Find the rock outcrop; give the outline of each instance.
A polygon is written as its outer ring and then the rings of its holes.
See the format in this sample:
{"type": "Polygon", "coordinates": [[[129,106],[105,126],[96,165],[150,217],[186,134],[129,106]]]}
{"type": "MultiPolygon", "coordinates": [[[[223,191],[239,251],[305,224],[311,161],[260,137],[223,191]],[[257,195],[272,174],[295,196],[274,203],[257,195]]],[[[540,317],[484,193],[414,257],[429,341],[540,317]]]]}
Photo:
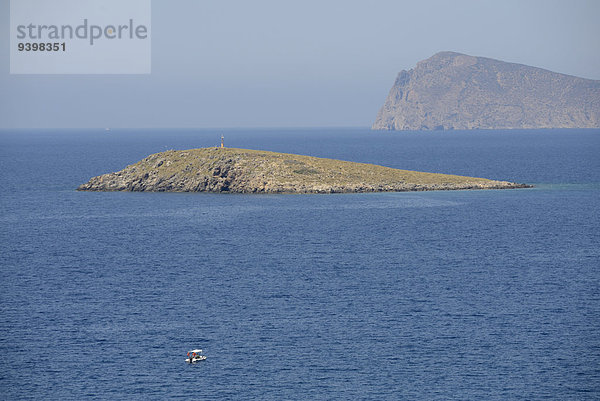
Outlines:
{"type": "Polygon", "coordinates": [[[374,165],[297,155],[262,151],[228,148],[204,148],[180,151],[173,150],[154,154],[120,171],[95,177],[78,187],[79,191],[122,191],[248,193],[331,193],[479,189],[523,188],[528,185],[477,178],[402,170],[374,165]]]}
{"type": "Polygon", "coordinates": [[[439,130],[462,129],[516,129],[539,128],[600,128],[600,81],[585,79],[553,72],[538,68],[481,57],[475,57],[453,52],[441,52],[424,61],[419,62],[414,69],[400,72],[383,106],[379,112],[372,128],[386,130],[439,130]]]}

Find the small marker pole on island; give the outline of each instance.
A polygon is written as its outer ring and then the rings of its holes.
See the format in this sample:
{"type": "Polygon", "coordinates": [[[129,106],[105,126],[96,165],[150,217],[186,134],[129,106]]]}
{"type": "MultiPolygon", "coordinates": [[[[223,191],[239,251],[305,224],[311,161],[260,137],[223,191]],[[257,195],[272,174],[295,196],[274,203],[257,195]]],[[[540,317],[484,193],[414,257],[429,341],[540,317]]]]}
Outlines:
{"type": "Polygon", "coordinates": [[[221,139],[221,143],[220,148],[224,148],[224,137],[222,134],[221,139]]]}

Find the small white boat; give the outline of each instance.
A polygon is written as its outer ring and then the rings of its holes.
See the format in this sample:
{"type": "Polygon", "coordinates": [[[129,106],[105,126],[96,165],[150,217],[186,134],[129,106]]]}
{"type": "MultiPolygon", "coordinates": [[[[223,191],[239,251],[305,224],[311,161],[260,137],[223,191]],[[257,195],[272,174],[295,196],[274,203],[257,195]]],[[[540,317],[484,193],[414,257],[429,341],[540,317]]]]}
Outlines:
{"type": "Polygon", "coordinates": [[[194,363],[202,361],[207,359],[207,357],[203,355],[202,354],[202,350],[200,349],[196,349],[189,351],[187,354],[188,358],[185,361],[188,363],[194,363]]]}

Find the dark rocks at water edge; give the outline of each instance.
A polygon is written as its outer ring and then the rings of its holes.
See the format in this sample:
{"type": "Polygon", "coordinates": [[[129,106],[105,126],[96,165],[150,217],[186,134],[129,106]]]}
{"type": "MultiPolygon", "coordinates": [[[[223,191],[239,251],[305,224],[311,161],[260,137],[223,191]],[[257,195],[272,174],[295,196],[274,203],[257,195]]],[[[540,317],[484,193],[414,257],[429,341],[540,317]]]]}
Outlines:
{"type": "Polygon", "coordinates": [[[203,148],[180,151],[172,150],[151,155],[137,163],[129,166],[120,171],[94,177],[79,187],[79,191],[125,191],[241,193],[342,193],[443,190],[525,188],[529,185],[469,177],[402,170],[374,165],[297,155],[253,150],[226,148],[203,148]]]}
{"type": "Polygon", "coordinates": [[[580,78],[533,67],[481,57],[475,57],[453,52],[441,52],[417,64],[415,68],[400,72],[372,127],[383,130],[516,129],[561,128],[600,128],[600,81],[580,78]]]}

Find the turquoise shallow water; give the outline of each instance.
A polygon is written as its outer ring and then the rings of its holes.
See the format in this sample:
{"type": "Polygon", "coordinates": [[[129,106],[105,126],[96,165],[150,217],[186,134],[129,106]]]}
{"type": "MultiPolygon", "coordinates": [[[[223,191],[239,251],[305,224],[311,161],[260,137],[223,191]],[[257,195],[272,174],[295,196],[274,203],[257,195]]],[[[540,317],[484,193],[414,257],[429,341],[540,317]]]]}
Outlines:
{"type": "Polygon", "coordinates": [[[363,129],[225,130],[226,145],[289,152],[381,164],[401,168],[479,176],[537,184],[526,190],[322,195],[243,195],[120,193],[79,193],[73,189],[92,175],[120,169],[157,150],[215,145],[221,135],[210,131],[26,131],[0,133],[0,203],[0,386],[6,399],[161,399],[194,396],[201,399],[556,399],[591,400],[600,398],[600,213],[600,131],[497,131],[434,133],[374,133],[363,129]],[[184,363],[186,351],[200,346],[209,359],[193,367],[184,363]]]}

